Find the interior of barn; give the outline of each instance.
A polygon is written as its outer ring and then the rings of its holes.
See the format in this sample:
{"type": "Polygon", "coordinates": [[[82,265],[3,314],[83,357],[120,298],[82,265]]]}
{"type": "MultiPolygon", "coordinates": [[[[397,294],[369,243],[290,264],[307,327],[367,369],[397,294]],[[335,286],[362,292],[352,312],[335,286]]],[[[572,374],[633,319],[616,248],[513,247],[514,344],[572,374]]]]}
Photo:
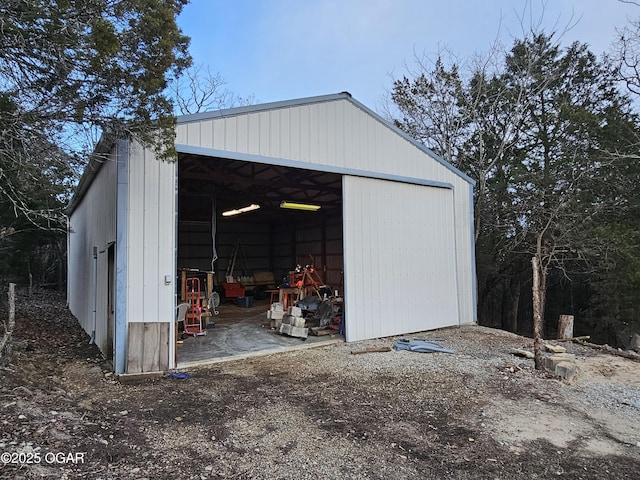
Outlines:
{"type": "Polygon", "coordinates": [[[341,339],[344,333],[343,297],[342,180],[339,174],[215,157],[181,154],[178,162],[177,249],[177,366],[213,359],[341,339]]]}

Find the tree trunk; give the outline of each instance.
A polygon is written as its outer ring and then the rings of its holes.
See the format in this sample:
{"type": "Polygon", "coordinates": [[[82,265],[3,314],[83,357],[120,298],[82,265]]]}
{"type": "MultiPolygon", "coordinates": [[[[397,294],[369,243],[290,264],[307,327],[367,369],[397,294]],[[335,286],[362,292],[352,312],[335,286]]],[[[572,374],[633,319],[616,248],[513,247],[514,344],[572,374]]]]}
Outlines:
{"type": "Polygon", "coordinates": [[[27,260],[28,268],[28,276],[29,280],[28,291],[28,298],[32,300],[33,294],[33,277],[31,269],[31,265],[30,256],[27,260]]]}
{"type": "Polygon", "coordinates": [[[535,368],[542,371],[543,367],[541,348],[542,340],[542,299],[540,285],[541,275],[540,260],[537,255],[532,258],[533,284],[532,290],[533,298],[533,325],[534,347],[534,358],[535,368]]]}
{"type": "Polygon", "coordinates": [[[569,339],[573,338],[574,315],[560,315],[558,326],[558,333],[557,337],[560,339],[569,339]]]}
{"type": "Polygon", "coordinates": [[[15,289],[16,285],[13,283],[9,283],[8,298],[9,314],[8,323],[4,321],[4,333],[0,340],[0,365],[3,366],[9,363],[11,350],[11,339],[15,323],[15,303],[16,299],[15,294],[15,289]]]}
{"type": "Polygon", "coordinates": [[[502,301],[502,311],[501,328],[508,331],[517,332],[517,328],[518,320],[517,316],[519,307],[520,292],[521,282],[510,278],[503,283],[505,283],[502,301]]]}
{"type": "Polygon", "coordinates": [[[517,281],[515,289],[512,303],[512,307],[511,316],[512,314],[511,331],[516,334],[518,330],[518,319],[519,303],[521,292],[521,281],[517,281]]]}

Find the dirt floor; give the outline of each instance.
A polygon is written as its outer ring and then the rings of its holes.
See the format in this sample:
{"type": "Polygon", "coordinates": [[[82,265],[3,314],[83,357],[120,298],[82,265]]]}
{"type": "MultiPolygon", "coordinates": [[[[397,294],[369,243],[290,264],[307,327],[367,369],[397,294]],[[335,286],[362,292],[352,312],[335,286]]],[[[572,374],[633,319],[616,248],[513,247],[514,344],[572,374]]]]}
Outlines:
{"type": "Polygon", "coordinates": [[[167,376],[138,384],[121,384],[111,374],[101,356],[55,294],[44,294],[18,308],[12,362],[0,370],[0,478],[180,479],[231,478],[279,479],[428,478],[441,479],[640,478],[640,363],[569,343],[565,347],[576,356],[580,373],[571,383],[533,369],[533,361],[511,355],[511,348],[532,348],[530,339],[477,326],[445,329],[411,337],[440,337],[442,345],[455,351],[452,355],[394,351],[353,355],[351,351],[392,345],[393,339],[342,344],[223,363],[188,370],[189,378],[178,379],[167,376]]]}

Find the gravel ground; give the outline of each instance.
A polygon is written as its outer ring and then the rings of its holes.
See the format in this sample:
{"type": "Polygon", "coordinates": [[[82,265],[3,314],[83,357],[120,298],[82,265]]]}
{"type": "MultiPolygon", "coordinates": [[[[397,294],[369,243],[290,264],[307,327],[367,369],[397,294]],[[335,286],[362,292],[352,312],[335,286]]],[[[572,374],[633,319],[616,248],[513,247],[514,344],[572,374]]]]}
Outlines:
{"type": "Polygon", "coordinates": [[[392,345],[394,338],[328,346],[193,368],[188,379],[163,378],[138,384],[121,384],[110,375],[107,366],[56,296],[42,296],[40,302],[18,312],[15,348],[12,363],[0,371],[0,450],[21,461],[0,463],[0,478],[185,479],[229,478],[270,479],[565,478],[638,478],[640,464],[640,363],[573,344],[563,344],[577,358],[578,376],[570,382],[533,369],[533,361],[511,355],[512,348],[532,349],[531,339],[474,325],[412,335],[403,338],[440,337],[442,346],[454,350],[454,355],[395,351],[354,355],[351,351],[392,345]],[[81,453],[83,462],[69,456],[81,453]]]}

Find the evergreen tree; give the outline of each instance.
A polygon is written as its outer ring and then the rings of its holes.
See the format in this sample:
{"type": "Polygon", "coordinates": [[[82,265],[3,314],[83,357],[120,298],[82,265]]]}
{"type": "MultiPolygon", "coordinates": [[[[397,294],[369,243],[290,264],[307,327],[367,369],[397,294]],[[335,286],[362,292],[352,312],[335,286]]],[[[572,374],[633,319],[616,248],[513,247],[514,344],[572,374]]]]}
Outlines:
{"type": "Polygon", "coordinates": [[[405,78],[395,83],[392,98],[401,115],[395,124],[420,139],[477,181],[475,196],[480,319],[485,312],[496,311],[496,299],[505,325],[515,326],[521,286],[535,281],[533,311],[537,356],[536,365],[540,366],[540,339],[544,332],[545,300],[550,278],[583,278],[592,286],[601,281],[594,273],[611,268],[611,249],[624,256],[633,254],[631,245],[618,244],[611,236],[614,217],[627,219],[628,232],[637,232],[637,224],[621,210],[630,211],[638,190],[623,179],[631,172],[629,152],[637,136],[638,122],[630,107],[629,99],[618,91],[614,71],[588,51],[587,45],[577,43],[562,49],[552,35],[531,34],[516,41],[497,70],[489,75],[484,69],[475,69],[467,79],[461,79],[456,70],[445,71],[440,64],[412,80],[405,78]],[[433,95],[443,84],[447,95],[433,95]]]}
{"type": "Polygon", "coordinates": [[[176,18],[188,0],[4,0],[0,5],[0,132],[0,232],[0,252],[11,253],[14,245],[27,243],[15,238],[23,232],[36,230],[65,232],[63,208],[81,165],[100,134],[106,137],[130,134],[146,144],[154,146],[163,159],[176,158],[173,144],[175,121],[172,104],[165,92],[170,80],[189,64],[188,41],[176,24],[176,18]]]}

